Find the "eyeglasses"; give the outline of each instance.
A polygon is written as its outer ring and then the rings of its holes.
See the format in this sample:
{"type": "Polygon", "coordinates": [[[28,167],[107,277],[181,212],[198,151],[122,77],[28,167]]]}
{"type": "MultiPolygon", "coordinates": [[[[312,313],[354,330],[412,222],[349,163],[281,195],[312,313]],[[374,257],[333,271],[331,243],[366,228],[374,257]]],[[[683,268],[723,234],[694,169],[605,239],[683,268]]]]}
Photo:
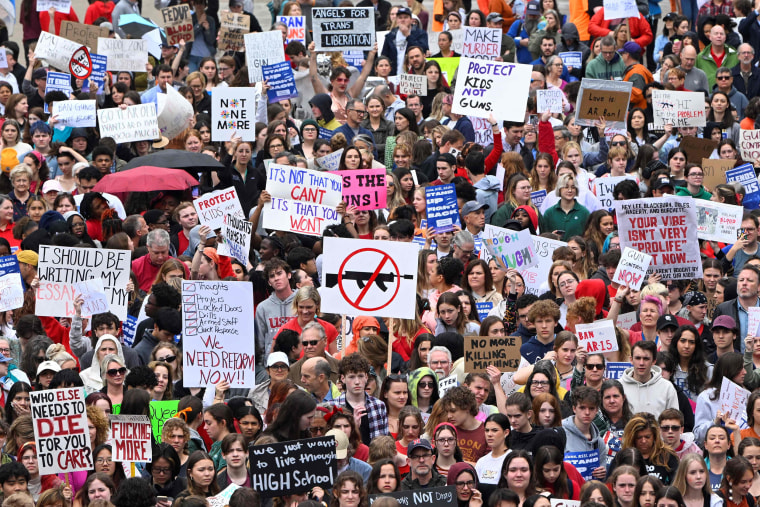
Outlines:
{"type": "Polygon", "coordinates": [[[475,481],[471,480],[467,481],[459,481],[455,482],[456,487],[461,489],[464,488],[473,488],[475,485],[475,481]]]}
{"type": "Polygon", "coordinates": [[[6,356],[6,357],[10,355],[11,351],[11,349],[9,348],[0,348],[0,353],[1,353],[6,356]]]}
{"type": "Polygon", "coordinates": [[[307,341],[303,341],[303,346],[308,347],[314,347],[322,340],[311,340],[307,341]]]}
{"type": "Polygon", "coordinates": [[[436,443],[442,445],[450,445],[454,443],[455,443],[456,439],[454,438],[440,438],[436,440],[436,443]]]}
{"type": "Polygon", "coordinates": [[[409,459],[413,461],[418,461],[427,459],[431,457],[433,453],[424,453],[426,454],[421,454],[409,456],[409,459]]]}
{"type": "Polygon", "coordinates": [[[279,144],[270,144],[270,148],[284,148],[284,145],[281,143],[277,143],[279,144]]]}
{"type": "Polygon", "coordinates": [[[719,80],[728,80],[732,78],[732,76],[728,75],[724,76],[717,76],[716,79],[719,80]]]}
{"type": "Polygon", "coordinates": [[[682,426],[673,425],[667,426],[669,425],[662,425],[660,427],[663,432],[675,432],[680,430],[682,426]]]}
{"type": "Polygon", "coordinates": [[[317,128],[313,127],[304,127],[303,130],[304,134],[306,132],[317,132],[318,130],[317,128]]]}
{"type": "Polygon", "coordinates": [[[703,178],[704,176],[704,174],[699,172],[692,172],[688,175],[691,176],[699,178],[703,178]]]}
{"type": "Polygon", "coordinates": [[[172,471],[171,470],[170,468],[165,468],[153,467],[152,470],[153,473],[158,474],[168,474],[172,471]]]}
{"type": "Polygon", "coordinates": [[[110,369],[106,371],[106,374],[111,377],[113,377],[119,375],[125,375],[128,368],[124,367],[120,367],[122,368],[114,369],[110,369]]]}
{"type": "Polygon", "coordinates": [[[625,146],[627,143],[627,141],[616,141],[609,144],[612,146],[625,146]]]}
{"type": "Polygon", "coordinates": [[[269,368],[273,370],[278,371],[289,370],[289,366],[285,365],[281,363],[277,363],[277,364],[270,366],[269,368]]]}
{"type": "Polygon", "coordinates": [[[548,387],[550,384],[550,382],[546,380],[533,380],[532,383],[532,385],[543,387],[548,387]]]}
{"type": "Polygon", "coordinates": [[[170,356],[166,356],[163,358],[156,358],[157,361],[162,362],[173,363],[177,358],[177,356],[175,355],[168,355],[170,356]]]}
{"type": "Polygon", "coordinates": [[[362,116],[366,115],[367,113],[367,111],[355,109],[349,109],[349,111],[352,111],[356,113],[357,115],[362,116]]]}
{"type": "Polygon", "coordinates": [[[101,464],[112,463],[112,458],[110,457],[104,458],[106,457],[100,457],[102,458],[98,458],[95,460],[97,464],[101,464]]]}
{"type": "Polygon", "coordinates": [[[315,435],[319,433],[325,433],[325,430],[328,428],[319,428],[315,427],[313,428],[309,428],[309,433],[312,433],[310,434],[315,435]]]}
{"type": "Polygon", "coordinates": [[[603,364],[586,364],[586,369],[593,370],[595,369],[600,371],[605,369],[605,365],[603,364]]]}
{"type": "Polygon", "coordinates": [[[421,388],[433,388],[435,387],[435,383],[432,381],[422,381],[418,383],[418,386],[421,388]]]}

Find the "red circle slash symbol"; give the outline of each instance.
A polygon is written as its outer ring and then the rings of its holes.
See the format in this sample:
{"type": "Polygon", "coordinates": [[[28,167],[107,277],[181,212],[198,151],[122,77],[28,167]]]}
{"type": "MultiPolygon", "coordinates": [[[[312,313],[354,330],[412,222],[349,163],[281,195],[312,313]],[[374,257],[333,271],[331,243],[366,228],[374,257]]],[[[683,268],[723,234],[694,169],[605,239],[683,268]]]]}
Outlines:
{"type": "Polygon", "coordinates": [[[400,289],[402,276],[398,266],[386,252],[372,248],[362,248],[347,256],[339,268],[338,277],[338,287],[343,297],[350,305],[359,310],[370,312],[379,310],[386,307],[394,300],[400,289]],[[378,264],[364,284],[358,296],[349,296],[344,285],[355,281],[346,278],[346,266],[352,258],[356,261],[351,264],[368,267],[378,264]],[[376,282],[379,276],[388,279],[395,285],[395,289],[383,299],[388,299],[382,302],[378,300],[371,304],[361,304],[370,289],[376,282]],[[387,262],[391,263],[391,272],[383,275],[382,271],[387,262]],[[370,252],[380,254],[379,263],[377,255],[360,255],[370,252]]]}
{"type": "Polygon", "coordinates": [[[79,79],[85,79],[91,75],[92,69],[92,61],[89,52],[85,46],[82,46],[74,52],[69,64],[70,71],[72,75],[79,79]]]}

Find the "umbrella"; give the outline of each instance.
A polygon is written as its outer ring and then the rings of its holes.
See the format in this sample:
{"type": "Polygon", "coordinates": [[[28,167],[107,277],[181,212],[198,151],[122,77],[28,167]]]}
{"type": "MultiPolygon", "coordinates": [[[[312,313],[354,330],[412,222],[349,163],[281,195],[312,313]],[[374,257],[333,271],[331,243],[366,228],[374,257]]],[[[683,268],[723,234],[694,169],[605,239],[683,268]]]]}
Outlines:
{"type": "Polygon", "coordinates": [[[153,166],[141,166],[130,170],[109,174],[102,178],[93,189],[92,191],[114,193],[159,191],[157,190],[185,190],[200,183],[183,170],[171,169],[153,166]]]}
{"type": "Polygon", "coordinates": [[[215,171],[221,169],[225,169],[224,165],[209,155],[178,150],[163,150],[143,156],[132,159],[129,163],[124,166],[124,170],[136,168],[142,166],[154,166],[178,169],[182,169],[205,172],[215,171]]]}
{"type": "Polygon", "coordinates": [[[119,19],[119,26],[124,33],[134,38],[141,38],[145,34],[159,28],[154,22],[137,14],[131,13],[121,15],[119,19]]]}

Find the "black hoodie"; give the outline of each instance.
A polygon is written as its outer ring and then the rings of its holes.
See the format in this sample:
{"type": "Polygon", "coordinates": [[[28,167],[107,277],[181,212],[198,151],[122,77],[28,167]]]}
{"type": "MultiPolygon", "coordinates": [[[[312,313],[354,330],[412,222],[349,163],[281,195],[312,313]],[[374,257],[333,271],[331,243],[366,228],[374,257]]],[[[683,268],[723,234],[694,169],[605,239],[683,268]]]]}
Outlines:
{"type": "Polygon", "coordinates": [[[583,68],[573,68],[570,74],[579,79],[583,78],[583,73],[585,69],[585,64],[590,54],[590,50],[588,46],[580,41],[577,28],[573,23],[569,22],[563,25],[561,29],[561,42],[557,50],[558,54],[559,52],[580,51],[582,54],[583,68]]]}

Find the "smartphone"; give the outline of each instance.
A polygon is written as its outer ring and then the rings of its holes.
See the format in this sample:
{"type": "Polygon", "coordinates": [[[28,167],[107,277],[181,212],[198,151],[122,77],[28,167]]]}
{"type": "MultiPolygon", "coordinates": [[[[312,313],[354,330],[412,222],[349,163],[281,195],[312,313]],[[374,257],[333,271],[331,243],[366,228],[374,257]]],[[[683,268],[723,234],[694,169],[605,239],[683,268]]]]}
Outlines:
{"type": "Polygon", "coordinates": [[[737,239],[742,239],[746,236],[746,232],[745,228],[739,228],[737,232],[737,239]]]}
{"type": "Polygon", "coordinates": [[[534,126],[538,125],[538,115],[534,115],[533,114],[529,115],[529,124],[534,125],[534,126]]]}

